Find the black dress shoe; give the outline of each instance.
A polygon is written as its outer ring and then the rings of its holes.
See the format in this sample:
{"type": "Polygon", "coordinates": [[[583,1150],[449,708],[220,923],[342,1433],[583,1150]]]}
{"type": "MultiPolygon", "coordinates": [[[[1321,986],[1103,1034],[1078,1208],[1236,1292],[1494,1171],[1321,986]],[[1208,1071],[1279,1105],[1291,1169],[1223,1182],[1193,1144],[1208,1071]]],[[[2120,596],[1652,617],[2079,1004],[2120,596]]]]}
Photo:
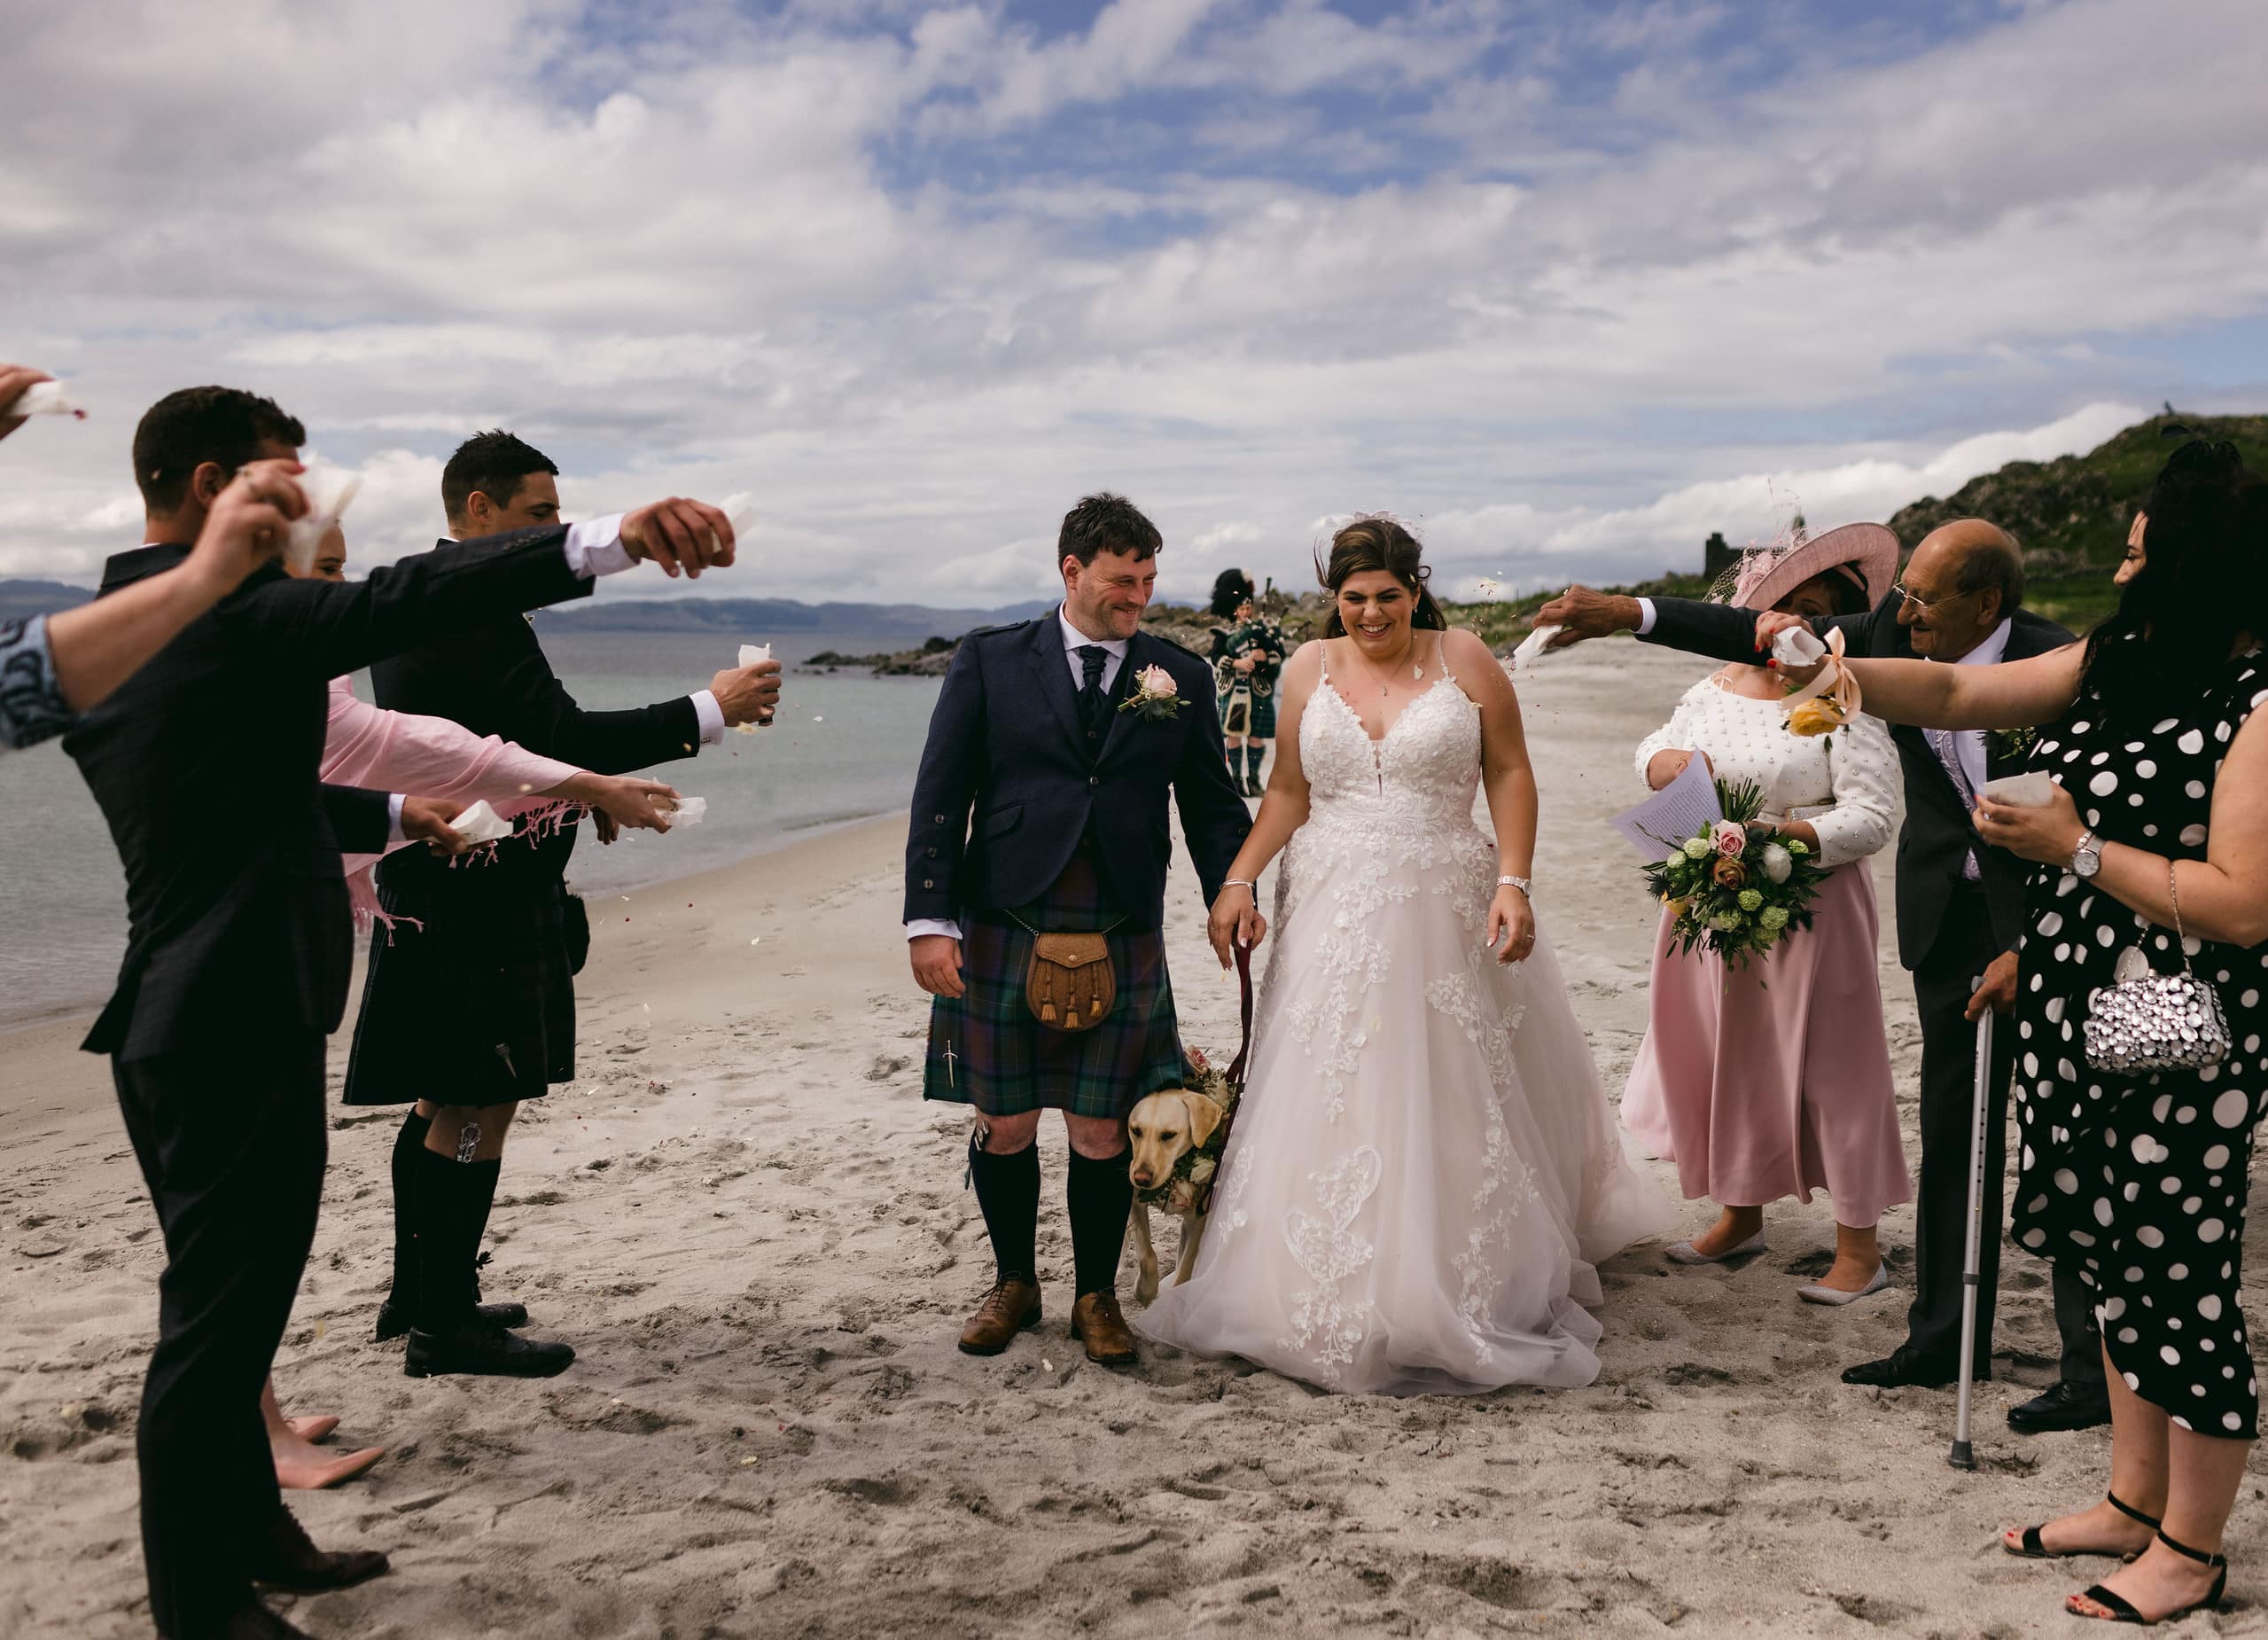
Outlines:
{"type": "MultiPolygon", "coordinates": [[[[1943,1387],[1953,1384],[1959,1377],[1958,1362],[1952,1358],[1926,1355],[1906,1345],[1901,1345],[1888,1357],[1859,1363],[1843,1371],[1842,1381],[1856,1385],[1890,1387],[1901,1386],[1943,1387]]],[[[1989,1363],[1980,1365],[1972,1374],[1972,1382],[1988,1382],[1991,1377],[1989,1363]]]]}
{"type": "Polygon", "coordinates": [[[576,1359],[573,1347],[561,1342],[531,1340],[508,1330],[485,1325],[476,1316],[440,1332],[412,1328],[405,1351],[405,1375],[416,1378],[450,1373],[527,1378],[549,1378],[563,1372],[576,1359]]]}
{"type": "MultiPolygon", "coordinates": [[[[378,1313],[375,1332],[376,1341],[385,1342],[403,1336],[412,1329],[409,1303],[389,1296],[378,1313]]],[[[529,1316],[525,1305],[517,1302],[481,1303],[474,1306],[474,1316],[483,1324],[499,1330],[521,1328],[528,1324],[529,1316]]]]}
{"type": "Polygon", "coordinates": [[[2016,1433],[2026,1435],[2061,1431],[2074,1431],[2109,1424],[2111,1413],[2106,1391],[2085,1389],[2061,1381],[2040,1395],[2010,1409],[2007,1424],[2016,1433]]]}
{"type": "Polygon", "coordinates": [[[325,1551],[317,1548],[288,1509],[280,1509],[267,1537],[253,1556],[248,1573],[253,1581],[273,1588],[299,1592],[319,1592],[352,1587],[390,1570],[387,1556],[375,1550],[325,1551]]]}

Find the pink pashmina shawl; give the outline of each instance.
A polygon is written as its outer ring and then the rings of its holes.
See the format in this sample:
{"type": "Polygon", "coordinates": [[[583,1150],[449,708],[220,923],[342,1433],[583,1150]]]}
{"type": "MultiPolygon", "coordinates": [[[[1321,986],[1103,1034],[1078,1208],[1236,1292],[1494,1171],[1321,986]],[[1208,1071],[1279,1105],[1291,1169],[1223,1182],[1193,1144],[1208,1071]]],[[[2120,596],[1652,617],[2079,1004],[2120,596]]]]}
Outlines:
{"type": "MultiPolygon", "coordinates": [[[[540,812],[547,823],[563,823],[575,804],[535,795],[581,772],[573,765],[542,756],[495,736],[480,737],[448,719],[388,711],[358,700],[348,677],[331,680],[327,734],[320,777],[326,783],[472,803],[485,798],[503,818],[540,812]]],[[[342,855],[358,926],[369,927],[373,918],[393,924],[378,909],[371,871],[381,855],[342,855]]]]}

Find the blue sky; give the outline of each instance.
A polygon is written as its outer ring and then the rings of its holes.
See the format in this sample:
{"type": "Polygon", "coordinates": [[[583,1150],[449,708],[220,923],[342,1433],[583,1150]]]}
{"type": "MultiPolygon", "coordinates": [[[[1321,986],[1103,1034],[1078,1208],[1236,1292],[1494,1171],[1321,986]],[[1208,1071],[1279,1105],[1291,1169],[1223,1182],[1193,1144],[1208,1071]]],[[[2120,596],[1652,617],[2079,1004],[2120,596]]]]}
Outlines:
{"type": "Polygon", "coordinates": [[[830,3],[776,5],[238,0],[187,7],[50,8],[19,20],[0,74],[0,130],[41,162],[0,174],[0,353],[69,376],[94,418],[29,429],[0,449],[0,572],[87,579],[138,530],[125,448],[139,410],[171,387],[222,379],[270,392],[308,423],[316,453],[366,472],[349,536],[364,564],[417,548],[438,529],[438,465],[465,433],[508,424],[557,457],[570,508],[597,512],[676,489],[733,502],[758,550],[713,590],[989,605],[1046,589],[1056,519],[1085,489],[1125,488],[1159,519],[1166,591],[1189,597],[1229,562],[1293,580],[1333,519],[1383,508],[1417,522],[1444,581],[1614,579],[1691,560],[1708,531],[1769,535],[1791,501],[1816,525],[1888,512],[2011,458],[2084,449],[2166,398],[2194,410],[2268,404],[2268,128],[2258,88],[2268,12],[2245,0],[1986,0],[1937,5],[1739,4],[1329,5],[1285,0],[1120,0],[1108,7],[830,3]]]}

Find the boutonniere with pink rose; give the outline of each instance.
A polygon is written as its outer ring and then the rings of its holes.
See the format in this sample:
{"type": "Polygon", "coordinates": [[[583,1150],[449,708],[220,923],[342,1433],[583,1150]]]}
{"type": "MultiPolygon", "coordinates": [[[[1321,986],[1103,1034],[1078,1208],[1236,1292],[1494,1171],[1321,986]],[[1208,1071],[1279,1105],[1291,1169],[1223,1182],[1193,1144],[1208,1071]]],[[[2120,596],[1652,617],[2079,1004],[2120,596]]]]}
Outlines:
{"type": "Polygon", "coordinates": [[[1136,674],[1134,691],[1118,709],[1122,712],[1137,711],[1146,719],[1170,721],[1176,717],[1185,703],[1178,691],[1178,685],[1171,674],[1164,667],[1153,665],[1142,668],[1136,674]]]}

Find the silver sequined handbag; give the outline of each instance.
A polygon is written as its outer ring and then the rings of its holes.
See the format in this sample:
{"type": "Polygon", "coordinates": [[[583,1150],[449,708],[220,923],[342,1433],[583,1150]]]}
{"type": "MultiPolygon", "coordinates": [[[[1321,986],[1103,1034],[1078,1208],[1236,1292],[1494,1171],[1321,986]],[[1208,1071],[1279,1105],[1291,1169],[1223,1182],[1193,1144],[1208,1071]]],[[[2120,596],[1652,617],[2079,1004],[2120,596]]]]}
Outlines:
{"type": "Polygon", "coordinates": [[[2217,1064],[2228,1053],[2232,1041],[2218,995],[2191,970],[2178,910],[2178,887],[2170,889],[2176,929],[2183,956],[2182,973],[2156,974],[2139,946],[2126,949],[2119,957],[2114,984],[2094,991],[2084,1031],[2087,1062],[2094,1069],[2118,1072],[2193,1070],[2217,1064]]]}

